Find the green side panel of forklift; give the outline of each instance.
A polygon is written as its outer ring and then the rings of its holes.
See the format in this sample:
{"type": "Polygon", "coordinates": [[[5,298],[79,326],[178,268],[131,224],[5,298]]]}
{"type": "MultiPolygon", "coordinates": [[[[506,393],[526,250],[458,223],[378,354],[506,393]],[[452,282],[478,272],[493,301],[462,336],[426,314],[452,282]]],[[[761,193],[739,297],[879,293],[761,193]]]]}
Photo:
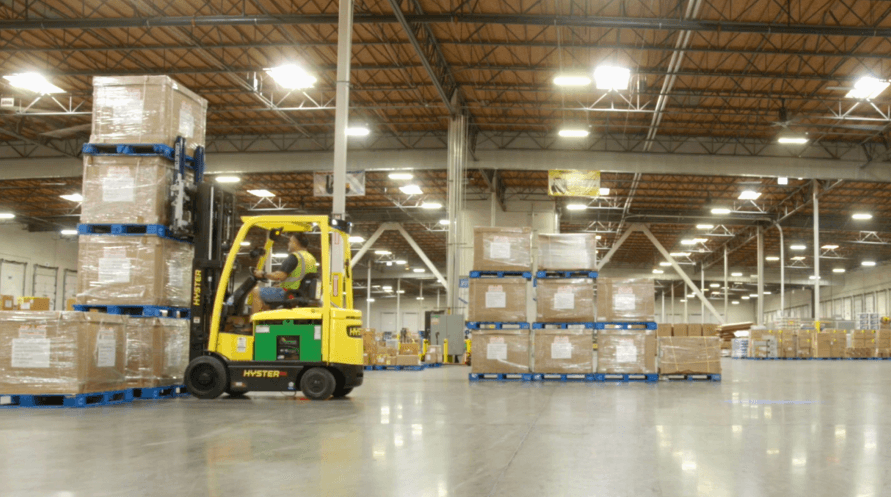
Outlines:
{"type": "Polygon", "coordinates": [[[291,321],[285,321],[280,324],[271,324],[255,323],[254,360],[259,361],[270,361],[283,360],[320,362],[322,358],[321,325],[305,324],[295,324],[291,321]]]}

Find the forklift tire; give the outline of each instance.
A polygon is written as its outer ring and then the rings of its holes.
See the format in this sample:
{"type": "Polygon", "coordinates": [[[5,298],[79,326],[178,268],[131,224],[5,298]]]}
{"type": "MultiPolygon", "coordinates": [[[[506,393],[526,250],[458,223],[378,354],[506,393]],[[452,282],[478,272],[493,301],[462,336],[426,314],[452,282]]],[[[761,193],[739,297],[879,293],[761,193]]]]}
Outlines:
{"type": "Polygon", "coordinates": [[[317,367],[313,367],[304,372],[300,382],[300,388],[303,394],[310,400],[326,400],[332,396],[336,388],[336,380],[333,374],[325,368],[317,367]]]}
{"type": "Polygon", "coordinates": [[[351,393],[353,389],[354,388],[351,387],[347,388],[336,388],[333,393],[333,397],[336,398],[340,398],[345,397],[351,393]]]}
{"type": "Polygon", "coordinates": [[[195,359],[189,364],[185,373],[185,383],[190,394],[200,399],[213,399],[218,397],[224,393],[228,386],[228,376],[226,366],[218,359],[211,356],[202,356],[195,359]]]}

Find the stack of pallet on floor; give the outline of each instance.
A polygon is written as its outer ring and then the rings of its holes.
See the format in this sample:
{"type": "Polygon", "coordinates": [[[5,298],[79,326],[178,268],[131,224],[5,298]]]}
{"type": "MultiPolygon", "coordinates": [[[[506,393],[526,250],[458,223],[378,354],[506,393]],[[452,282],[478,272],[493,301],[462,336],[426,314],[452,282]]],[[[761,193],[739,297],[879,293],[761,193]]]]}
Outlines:
{"type": "Polygon", "coordinates": [[[748,337],[748,333],[754,323],[750,322],[741,322],[739,323],[731,323],[719,325],[716,332],[718,336],[722,339],[722,349],[732,349],[733,339],[748,337]]]}
{"type": "Polygon", "coordinates": [[[656,363],[657,351],[654,295],[655,294],[653,279],[619,278],[606,278],[600,277],[597,281],[597,341],[598,345],[597,374],[607,379],[627,380],[642,379],[653,382],[659,378],[656,363]]]}
{"type": "Polygon", "coordinates": [[[474,270],[470,272],[467,328],[472,330],[472,374],[492,374],[498,376],[506,374],[530,375],[530,333],[527,318],[527,295],[532,265],[530,228],[495,228],[477,227],[474,231],[474,270]]]}
{"type": "Polygon", "coordinates": [[[420,363],[421,343],[408,337],[401,341],[395,338],[386,339],[384,333],[377,332],[373,329],[365,329],[361,330],[363,338],[364,350],[364,363],[367,369],[398,369],[419,370],[425,367],[420,363]]]}
{"type": "Polygon", "coordinates": [[[574,234],[538,234],[538,264],[534,285],[536,293],[536,320],[533,324],[532,337],[531,370],[541,375],[541,379],[580,379],[593,373],[593,339],[596,314],[594,289],[597,276],[596,267],[596,236],[592,233],[574,234]]]}
{"type": "Polygon", "coordinates": [[[719,380],[721,371],[720,360],[722,356],[731,356],[732,342],[726,342],[719,336],[718,325],[706,323],[676,323],[659,325],[657,332],[659,339],[659,372],[663,375],[710,375],[719,380]]]}

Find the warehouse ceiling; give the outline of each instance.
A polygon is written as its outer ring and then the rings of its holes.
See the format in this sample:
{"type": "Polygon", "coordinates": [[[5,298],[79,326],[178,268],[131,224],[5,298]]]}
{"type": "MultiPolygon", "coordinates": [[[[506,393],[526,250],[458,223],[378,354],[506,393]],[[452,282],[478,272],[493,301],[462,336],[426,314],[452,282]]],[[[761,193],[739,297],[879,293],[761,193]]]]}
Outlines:
{"type": "MultiPolygon", "coordinates": [[[[846,97],[861,77],[890,78],[891,3],[869,1],[661,1],[545,2],[530,0],[447,2],[428,0],[356,1],[351,78],[351,121],[371,128],[369,137],[350,139],[351,150],[446,149],[449,116],[460,111],[469,117],[471,149],[576,150],[695,155],[864,160],[863,165],[888,162],[891,89],[869,100],[846,97]],[[603,64],[630,69],[628,90],[567,89],[553,84],[557,74],[590,74],[603,64]],[[564,127],[581,127],[591,134],[576,140],[557,136],[564,127]],[[805,137],[804,145],[777,145],[780,137],[805,137]]],[[[332,150],[338,2],[266,0],[167,1],[0,1],[0,74],[39,71],[66,93],[40,97],[0,80],[1,96],[15,98],[18,111],[0,111],[0,158],[76,157],[89,135],[93,75],[166,74],[208,99],[208,157],[220,152],[327,151],[332,150]],[[319,79],[313,88],[303,91],[283,91],[263,70],[287,63],[299,63],[319,79]]],[[[603,184],[611,193],[578,211],[565,208],[579,200],[557,201],[563,231],[599,231],[606,249],[631,222],[646,222],[667,249],[681,251],[680,239],[704,234],[695,224],[716,226],[691,253],[691,260],[717,264],[726,244],[732,266],[755,266],[754,227],[782,221],[787,246],[794,240],[808,245],[797,265],[813,265],[811,198],[816,185],[821,210],[821,244],[838,244],[826,257],[850,269],[866,258],[887,259],[890,186],[885,183],[790,180],[786,186],[771,178],[721,176],[717,167],[712,176],[604,173],[603,184]],[[734,213],[719,219],[709,211],[717,204],[728,204],[734,213]],[[751,203],[737,200],[745,188],[763,193],[751,203]],[[853,221],[851,213],[872,212],[873,220],[853,221]]],[[[384,221],[401,221],[438,266],[444,266],[447,247],[439,221],[445,213],[417,208],[421,199],[404,196],[383,171],[367,173],[367,195],[348,198],[347,209],[361,234],[367,237],[384,221]]],[[[75,224],[77,206],[57,197],[78,189],[80,178],[3,181],[0,203],[40,230],[75,224]]],[[[311,173],[247,173],[237,189],[246,211],[329,212],[331,200],[311,194],[311,173]],[[244,192],[262,187],[276,192],[275,202],[262,202],[244,192]]],[[[469,200],[546,200],[546,172],[474,170],[471,160],[467,180],[469,200]]],[[[613,263],[649,267],[660,259],[648,241],[634,233],[615,255],[613,263]]],[[[428,198],[445,204],[445,171],[416,171],[416,180],[428,198]]],[[[416,265],[420,263],[398,233],[390,231],[375,246],[395,247],[416,265]]],[[[765,230],[765,254],[779,254],[779,231],[765,230]]]]}

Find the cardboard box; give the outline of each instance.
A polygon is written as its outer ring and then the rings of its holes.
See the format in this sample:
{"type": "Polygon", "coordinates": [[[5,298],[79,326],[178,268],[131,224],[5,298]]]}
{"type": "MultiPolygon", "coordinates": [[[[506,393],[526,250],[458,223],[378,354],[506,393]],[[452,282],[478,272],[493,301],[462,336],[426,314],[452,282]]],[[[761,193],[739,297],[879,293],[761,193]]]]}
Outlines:
{"type": "Polygon", "coordinates": [[[598,330],[597,334],[598,348],[597,373],[639,374],[644,373],[655,373],[655,363],[656,351],[655,330],[598,330]]]}
{"type": "Polygon", "coordinates": [[[829,358],[833,357],[832,352],[833,354],[833,333],[822,332],[814,334],[814,340],[813,357],[818,358],[829,358]]]}
{"type": "Polygon", "coordinates": [[[0,391],[5,395],[28,394],[77,394],[121,389],[124,381],[125,349],[124,322],[127,317],[94,313],[47,311],[11,311],[0,314],[0,391]]]}
{"type": "Polygon", "coordinates": [[[16,298],[11,295],[0,295],[0,310],[5,311],[9,311],[16,310],[17,305],[16,298]]]}
{"type": "Polygon", "coordinates": [[[120,236],[91,235],[79,237],[78,305],[152,305],[178,307],[190,307],[191,272],[193,253],[192,245],[154,236],[120,236]]]}
{"type": "Polygon", "coordinates": [[[17,309],[24,311],[47,311],[51,310],[50,305],[50,299],[43,297],[19,297],[17,303],[17,309]]]}
{"type": "Polygon", "coordinates": [[[420,353],[420,347],[419,343],[415,342],[409,343],[400,343],[399,348],[399,355],[413,355],[418,356],[420,353]]]}
{"type": "Polygon", "coordinates": [[[189,320],[168,318],[147,318],[136,317],[125,320],[126,357],[125,362],[125,388],[150,388],[173,385],[183,384],[183,374],[188,364],[189,346],[189,320]]]}
{"type": "Polygon", "coordinates": [[[721,352],[720,345],[722,340],[718,337],[672,337],[672,338],[659,338],[660,352],[660,365],[659,369],[661,374],[721,374],[721,352]]]}
{"type": "Polygon", "coordinates": [[[714,324],[702,324],[702,336],[713,336],[717,335],[718,325],[714,324]]]}
{"type": "Polygon", "coordinates": [[[587,329],[578,330],[536,329],[533,333],[533,352],[532,371],[537,373],[570,374],[593,373],[593,330],[587,329]]]}
{"type": "Polygon", "coordinates": [[[695,337],[699,336],[703,336],[702,329],[702,325],[698,323],[690,323],[686,326],[688,326],[687,336],[695,337]]]}
{"type": "Polygon", "coordinates": [[[572,278],[568,279],[538,279],[536,283],[537,322],[593,322],[595,319],[594,280],[583,278],[572,278]]]}
{"type": "Polygon", "coordinates": [[[597,283],[597,321],[614,322],[633,321],[650,322],[655,321],[655,293],[653,279],[617,278],[598,278],[597,283]]]}
{"type": "Polygon", "coordinates": [[[429,345],[427,353],[425,356],[425,363],[443,363],[443,345],[429,345]]]}
{"type": "Polygon", "coordinates": [[[69,298],[65,300],[65,306],[64,310],[71,311],[75,310],[73,306],[76,304],[76,298],[69,298]]]}
{"type": "Polygon", "coordinates": [[[469,279],[468,321],[477,322],[527,322],[526,306],[528,281],[523,278],[491,278],[477,279],[469,279]]]}
{"type": "Polygon", "coordinates": [[[176,82],[168,76],[122,76],[100,77],[93,77],[92,124],[91,143],[112,144],[165,144],[172,147],[177,136],[183,136],[186,140],[187,153],[193,156],[196,146],[204,146],[205,142],[207,101],[176,82]]]}
{"type": "Polygon", "coordinates": [[[876,349],[871,347],[864,347],[860,348],[847,348],[845,357],[852,358],[870,358],[875,357],[876,349]]]}
{"type": "Polygon", "coordinates": [[[571,234],[538,234],[538,270],[579,270],[596,271],[596,233],[573,233],[571,234]]]}
{"type": "Polygon", "coordinates": [[[531,228],[474,227],[474,261],[473,266],[474,270],[509,271],[530,271],[532,266],[531,245],[531,228]]]}
{"type": "Polygon", "coordinates": [[[479,373],[526,373],[530,371],[530,339],[529,330],[509,330],[487,331],[476,330],[472,335],[472,372],[479,373]]]}
{"type": "Polygon", "coordinates": [[[377,353],[377,339],[375,331],[372,329],[363,329],[362,332],[364,353],[367,353],[372,359],[377,353]]]}
{"type": "Polygon", "coordinates": [[[688,324],[682,323],[680,324],[673,324],[673,330],[671,336],[684,337],[688,336],[688,324]]]}
{"type": "Polygon", "coordinates": [[[831,353],[830,357],[846,357],[847,337],[843,330],[836,330],[832,335],[831,353]]]}
{"type": "Polygon", "coordinates": [[[657,324],[657,331],[656,335],[659,337],[664,337],[662,336],[668,337],[672,336],[672,324],[657,324]]]}
{"type": "Polygon", "coordinates": [[[112,156],[86,156],[84,158],[83,187],[83,202],[81,206],[81,222],[99,224],[105,223],[168,224],[169,189],[174,177],[173,163],[162,157],[112,156]]]}
{"type": "Polygon", "coordinates": [[[395,365],[408,366],[416,366],[420,365],[420,359],[418,355],[396,355],[395,365]]]}

